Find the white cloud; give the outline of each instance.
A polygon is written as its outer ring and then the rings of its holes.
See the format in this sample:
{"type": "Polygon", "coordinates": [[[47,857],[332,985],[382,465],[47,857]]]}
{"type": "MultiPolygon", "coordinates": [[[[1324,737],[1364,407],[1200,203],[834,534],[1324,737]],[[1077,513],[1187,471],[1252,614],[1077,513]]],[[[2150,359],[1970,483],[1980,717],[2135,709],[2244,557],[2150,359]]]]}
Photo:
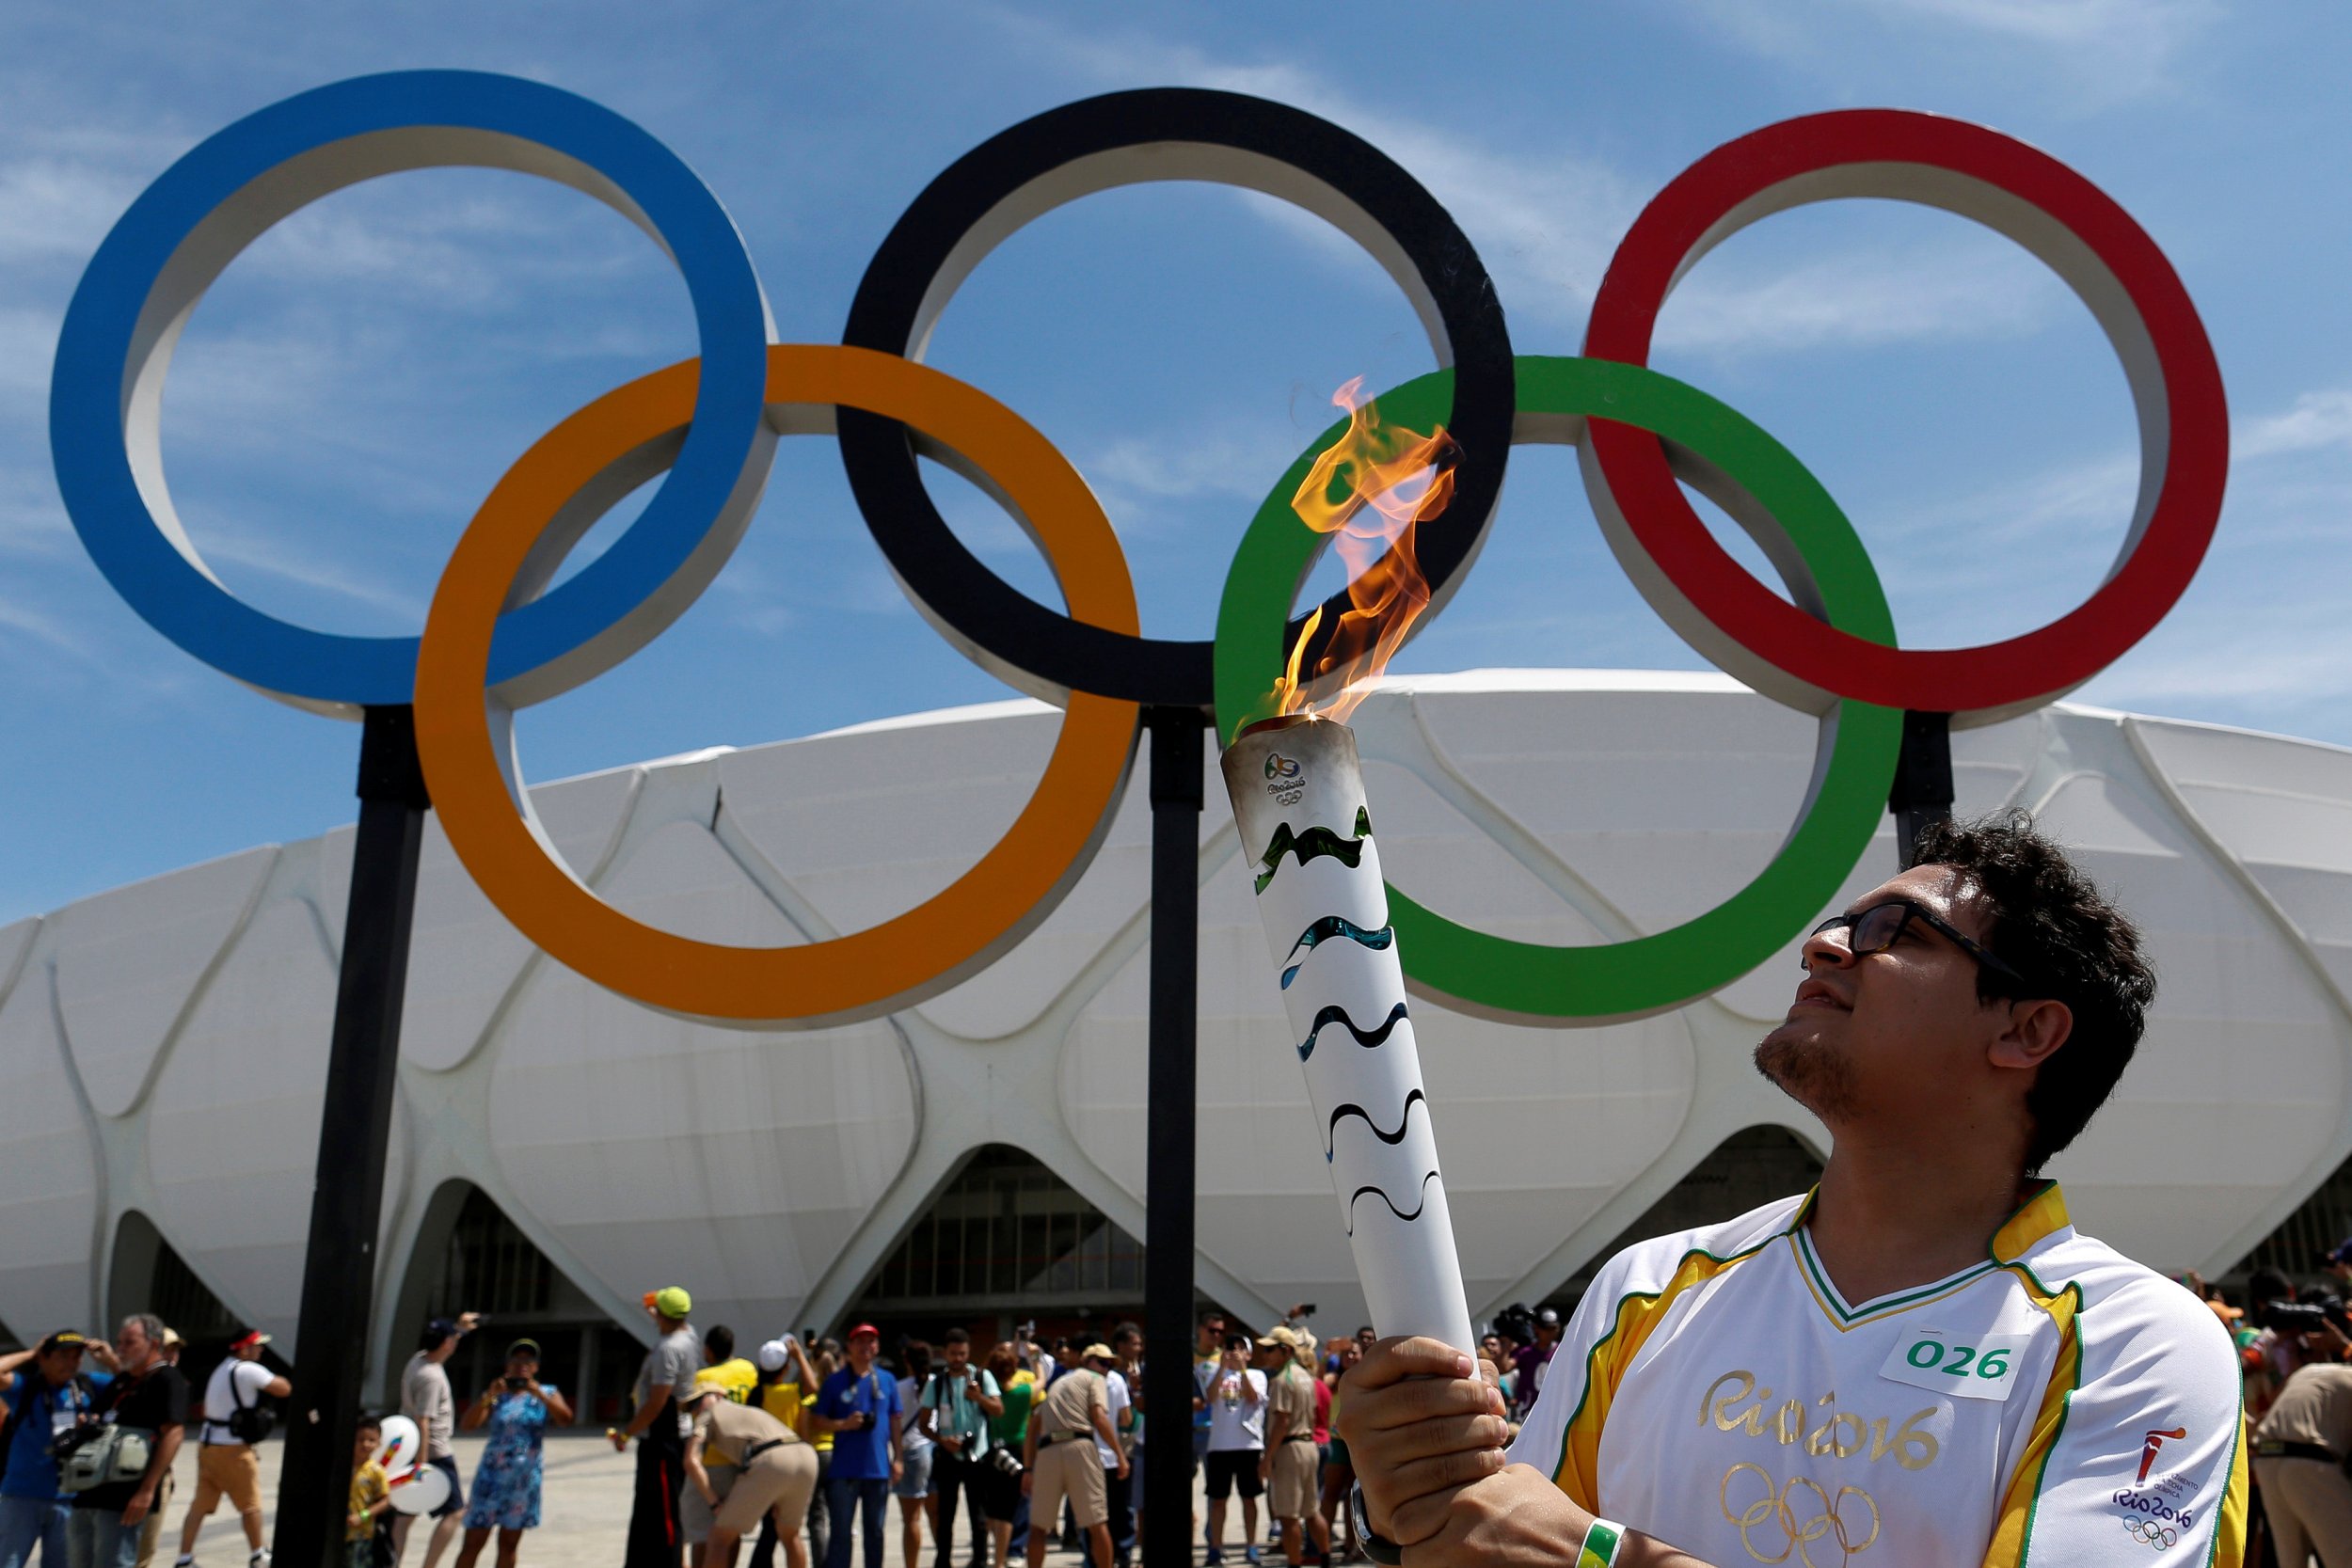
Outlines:
{"type": "Polygon", "coordinates": [[[2352,387],[2308,392],[2299,397],[2291,408],[2281,413],[2239,420],[2233,433],[2233,453],[2240,461],[2335,448],[2352,449],[2352,387]]]}
{"type": "MultiPolygon", "coordinates": [[[[1360,134],[1414,175],[1454,214],[1486,261],[1513,321],[1552,329],[1565,338],[1521,333],[1521,352],[1568,352],[1579,346],[1586,314],[1615,245],[1653,191],[1653,183],[1570,146],[1507,151],[1380,105],[1367,103],[1304,69],[1288,64],[1248,65],[1221,60],[1191,46],[1133,33],[1072,33],[1033,16],[998,11],[999,21],[1032,48],[1055,52],[1076,72],[1107,87],[1165,81],[1254,94],[1305,108],[1360,134]]],[[[1805,347],[2008,338],[2035,330],[2064,297],[2062,287],[2003,240],[1972,234],[1963,241],[1892,250],[1871,246],[1799,265],[1757,266],[1731,254],[1709,260],[1676,295],[1660,322],[1661,346],[1724,355],[1805,347]]],[[[1287,203],[1254,196],[1248,203],[1262,218],[1319,246],[1352,250],[1352,241],[1287,203]]]]}
{"type": "Polygon", "coordinates": [[[2049,93],[2053,110],[2074,115],[2175,89],[2177,70],[2224,13],[2218,0],[1819,0],[1809,5],[1762,5],[1754,0],[1698,0],[1692,8],[1710,37],[1728,40],[1844,88],[1857,79],[1857,60],[1885,58],[1886,65],[1867,72],[1876,78],[1931,60],[1943,74],[1972,66],[2008,88],[2030,80],[2049,93]]]}

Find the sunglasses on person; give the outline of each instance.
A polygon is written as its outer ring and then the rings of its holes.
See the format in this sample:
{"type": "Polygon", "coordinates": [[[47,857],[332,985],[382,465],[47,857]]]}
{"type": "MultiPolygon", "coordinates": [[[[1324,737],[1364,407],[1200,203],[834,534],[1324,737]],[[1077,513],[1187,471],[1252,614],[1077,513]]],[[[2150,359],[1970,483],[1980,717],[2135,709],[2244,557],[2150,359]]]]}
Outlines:
{"type": "Polygon", "coordinates": [[[1946,938],[1983,968],[2021,989],[2030,984],[2021,972],[1923,906],[1907,898],[1895,898],[1859,911],[1836,914],[1814,928],[1809,937],[1817,938],[1841,928],[1847,929],[1849,950],[1857,958],[1886,952],[1896,944],[1915,919],[1946,938]]]}

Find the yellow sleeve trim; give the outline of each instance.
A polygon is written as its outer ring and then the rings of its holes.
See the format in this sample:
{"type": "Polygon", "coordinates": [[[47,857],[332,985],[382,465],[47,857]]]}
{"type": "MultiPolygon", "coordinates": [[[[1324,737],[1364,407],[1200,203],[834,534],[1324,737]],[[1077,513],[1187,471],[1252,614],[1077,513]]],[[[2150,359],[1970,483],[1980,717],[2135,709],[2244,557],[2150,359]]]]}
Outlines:
{"type": "Polygon", "coordinates": [[[1620,1299],[1612,1326],[1588,1352],[1583,1394],[1564,1431],[1561,1458],[1552,1477],[1556,1485],[1587,1513],[1601,1513],[1598,1492],[1598,1448],[1615,1391],[1627,1369],[1679,1295],[1758,1252],[1781,1232],[1743,1251],[1723,1259],[1702,1252],[1687,1253],[1663,1287],[1656,1292],[1632,1292],[1620,1299]]]}

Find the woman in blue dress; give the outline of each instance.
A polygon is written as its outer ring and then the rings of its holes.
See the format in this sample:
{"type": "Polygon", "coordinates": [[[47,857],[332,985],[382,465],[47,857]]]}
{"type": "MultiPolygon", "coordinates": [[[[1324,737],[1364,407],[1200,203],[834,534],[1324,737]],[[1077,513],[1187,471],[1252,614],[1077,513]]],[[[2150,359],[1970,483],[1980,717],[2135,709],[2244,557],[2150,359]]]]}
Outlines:
{"type": "Polygon", "coordinates": [[[509,1345],[504,1371],[465,1412],[460,1423],[468,1431],[488,1426],[488,1443],[478,1465],[464,1519],[465,1535],[457,1568],[473,1568],[493,1528],[499,1532],[497,1568],[515,1568],[522,1531],[540,1524],[543,1435],[548,1423],[569,1424],[575,1413],[557,1388],[537,1382],[540,1348],[534,1339],[521,1338],[509,1345]]]}

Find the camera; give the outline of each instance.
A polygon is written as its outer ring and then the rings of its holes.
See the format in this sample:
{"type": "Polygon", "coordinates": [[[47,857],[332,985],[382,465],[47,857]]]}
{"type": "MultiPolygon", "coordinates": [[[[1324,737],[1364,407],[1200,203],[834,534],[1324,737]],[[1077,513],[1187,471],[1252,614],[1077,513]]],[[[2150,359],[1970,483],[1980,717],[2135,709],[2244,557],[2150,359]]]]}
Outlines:
{"type": "Polygon", "coordinates": [[[2319,1331],[2324,1325],[2332,1324],[2339,1330],[2352,1335],[2352,1318],[2348,1318],[2343,1299],[2331,1294],[2313,1302],[2297,1302],[2282,1299],[2263,1304],[2254,1316],[2257,1325],[2281,1336],[2306,1334],[2319,1331]]]}
{"type": "Polygon", "coordinates": [[[101,1428],[97,1422],[83,1421],[55,1435],[45,1450],[51,1459],[62,1462],[99,1434],[101,1428]]]}

